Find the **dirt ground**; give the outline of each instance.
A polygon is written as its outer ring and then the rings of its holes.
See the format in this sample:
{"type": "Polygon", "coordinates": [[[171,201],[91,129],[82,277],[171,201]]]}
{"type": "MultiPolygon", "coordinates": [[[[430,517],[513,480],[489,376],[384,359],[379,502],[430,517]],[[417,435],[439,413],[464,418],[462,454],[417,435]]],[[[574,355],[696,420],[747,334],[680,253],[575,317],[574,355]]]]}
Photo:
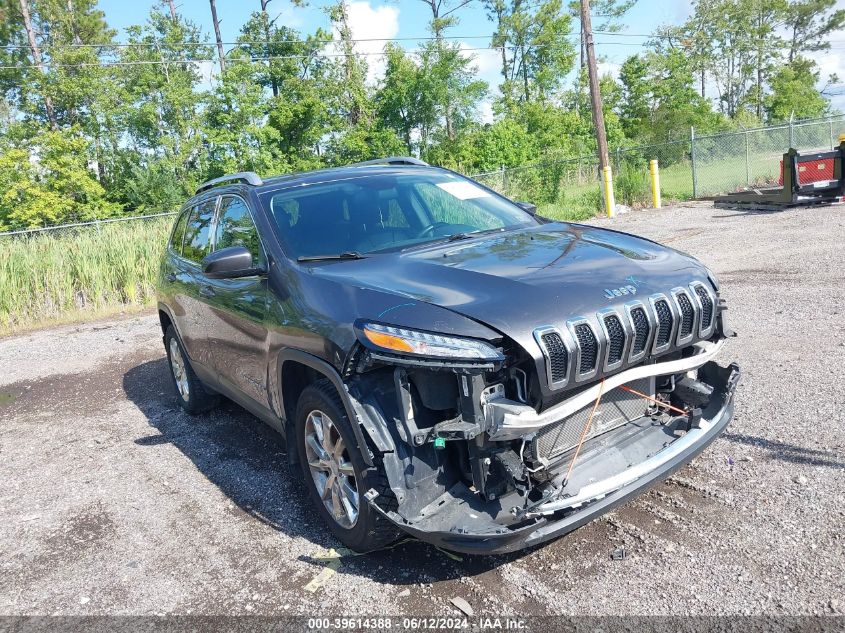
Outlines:
{"type": "Polygon", "coordinates": [[[844,209],[838,208],[750,213],[690,205],[655,211],[634,212],[599,225],[642,234],[699,257],[718,274],[738,338],[728,343],[720,360],[738,362],[744,371],[735,418],[728,431],[689,466],[646,494],[565,537],[522,554],[457,560],[428,545],[412,542],[369,555],[346,558],[314,593],[304,587],[325,568],[318,556],[336,545],[307,503],[300,481],[287,470],[283,449],[272,431],[236,405],[227,404],[213,414],[194,419],[179,412],[169,379],[156,316],[150,315],[44,330],[0,341],[0,614],[458,614],[449,599],[462,596],[478,614],[830,614],[845,611],[845,390],[840,379],[845,360],[844,209]],[[623,561],[610,557],[616,548],[625,548],[623,561]]]}

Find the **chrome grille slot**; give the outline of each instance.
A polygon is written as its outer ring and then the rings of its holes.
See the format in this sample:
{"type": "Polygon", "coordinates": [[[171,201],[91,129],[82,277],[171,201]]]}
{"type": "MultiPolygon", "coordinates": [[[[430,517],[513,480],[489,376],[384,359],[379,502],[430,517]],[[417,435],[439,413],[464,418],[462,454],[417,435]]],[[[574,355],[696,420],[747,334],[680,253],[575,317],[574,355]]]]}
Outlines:
{"type": "Polygon", "coordinates": [[[686,289],[682,288],[674,288],[671,292],[671,296],[674,301],[677,317],[677,340],[674,342],[680,347],[690,343],[693,339],[698,317],[697,303],[694,305],[689,293],[686,289]]]}
{"type": "Polygon", "coordinates": [[[651,327],[644,308],[642,307],[636,307],[631,310],[631,317],[633,322],[635,333],[632,351],[634,355],[639,354],[645,351],[651,327]]]}
{"type": "Polygon", "coordinates": [[[689,285],[693,292],[693,296],[700,312],[699,325],[699,336],[703,338],[707,338],[712,334],[715,324],[715,298],[702,282],[695,282],[689,285]]]}
{"type": "Polygon", "coordinates": [[[578,372],[580,375],[592,373],[596,370],[598,355],[598,342],[592,329],[587,323],[581,323],[575,326],[575,332],[580,351],[579,358],[578,372]]]}
{"type": "Polygon", "coordinates": [[[655,340],[655,351],[668,347],[671,340],[671,334],[674,323],[674,318],[668,300],[661,298],[654,302],[655,313],[657,317],[658,325],[655,340]]]}
{"type": "Polygon", "coordinates": [[[701,327],[703,331],[709,328],[712,322],[713,305],[712,301],[706,291],[702,286],[697,286],[695,290],[701,304],[702,308],[701,327]]]}
{"type": "Polygon", "coordinates": [[[677,297],[680,307],[681,313],[681,319],[679,337],[684,338],[692,334],[694,322],[694,312],[692,304],[689,298],[686,294],[679,294],[677,297]]]}
{"type": "MultiPolygon", "coordinates": [[[[592,403],[562,420],[543,429],[532,444],[529,453],[535,460],[554,460],[576,446],[593,407],[592,403]]],[[[624,390],[616,388],[610,391],[603,396],[586,437],[588,440],[644,416],[649,406],[647,401],[624,390]]],[[[654,397],[655,377],[649,377],[628,383],[628,387],[654,397]]]]}
{"type": "Polygon", "coordinates": [[[605,370],[620,364],[623,358],[626,339],[626,334],[621,321],[616,314],[610,314],[603,317],[603,323],[607,340],[607,349],[605,365],[605,370]]]}
{"type": "Polygon", "coordinates": [[[553,331],[544,333],[541,337],[549,360],[550,378],[552,382],[557,383],[565,380],[567,376],[569,359],[568,352],[559,333],[553,331]]]}

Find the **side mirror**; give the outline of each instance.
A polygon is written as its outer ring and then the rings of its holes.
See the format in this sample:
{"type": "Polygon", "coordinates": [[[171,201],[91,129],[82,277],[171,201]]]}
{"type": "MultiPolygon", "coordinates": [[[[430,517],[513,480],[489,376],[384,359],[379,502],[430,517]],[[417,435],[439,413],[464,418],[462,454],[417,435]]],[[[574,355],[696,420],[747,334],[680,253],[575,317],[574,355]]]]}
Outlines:
{"type": "Polygon", "coordinates": [[[537,206],[531,202],[516,202],[515,204],[524,210],[532,216],[536,214],[537,210],[537,206]]]}
{"type": "Polygon", "coordinates": [[[236,278],[264,274],[264,270],[254,267],[252,255],[248,249],[242,246],[231,246],[211,253],[202,260],[202,272],[210,278],[219,279],[236,278]]]}

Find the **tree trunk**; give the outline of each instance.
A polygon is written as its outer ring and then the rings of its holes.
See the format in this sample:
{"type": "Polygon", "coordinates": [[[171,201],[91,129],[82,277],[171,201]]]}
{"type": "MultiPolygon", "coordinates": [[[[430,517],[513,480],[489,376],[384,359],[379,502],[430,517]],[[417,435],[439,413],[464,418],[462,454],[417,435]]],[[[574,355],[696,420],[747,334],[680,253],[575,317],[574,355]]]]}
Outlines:
{"type": "Polygon", "coordinates": [[[225,59],[223,46],[219,26],[219,21],[217,17],[216,0],[209,0],[213,22],[216,41],[218,52],[221,75],[225,72],[225,59]]]}
{"type": "MultiPolygon", "coordinates": [[[[31,18],[29,9],[28,0],[19,0],[21,12],[24,20],[24,24],[27,35],[31,53],[34,63],[41,73],[45,72],[41,55],[32,26],[31,18]]],[[[58,129],[58,125],[51,97],[44,91],[43,97],[45,104],[45,109],[52,130],[58,129]]]]}
{"type": "Polygon", "coordinates": [[[174,0],[168,0],[168,2],[171,18],[173,22],[177,22],[177,18],[176,9],[174,2],[174,0]]]}
{"type": "Polygon", "coordinates": [[[524,46],[521,46],[521,65],[523,82],[524,94],[524,102],[528,103],[530,99],[529,83],[528,78],[528,65],[525,60],[525,50],[524,46]]]}

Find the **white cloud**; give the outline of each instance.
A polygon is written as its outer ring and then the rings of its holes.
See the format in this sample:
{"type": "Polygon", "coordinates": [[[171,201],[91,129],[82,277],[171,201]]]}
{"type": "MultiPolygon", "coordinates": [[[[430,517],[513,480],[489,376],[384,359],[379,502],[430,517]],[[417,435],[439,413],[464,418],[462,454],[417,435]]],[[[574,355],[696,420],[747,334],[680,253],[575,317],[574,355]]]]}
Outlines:
{"type": "MultiPolygon", "coordinates": [[[[354,40],[371,40],[355,42],[355,51],[363,55],[368,65],[367,82],[373,83],[384,74],[385,63],[384,56],[377,54],[383,52],[387,39],[395,38],[399,31],[399,7],[385,5],[374,7],[369,0],[354,0],[348,4],[349,17],[349,24],[354,40]]],[[[341,52],[338,45],[334,44],[327,47],[327,53],[336,54],[341,52]]],[[[335,39],[340,39],[339,30],[333,26],[333,35],[335,39]]]]}
{"type": "Polygon", "coordinates": [[[498,85],[501,81],[501,52],[497,49],[493,50],[484,48],[488,44],[479,42],[473,44],[469,44],[465,42],[459,42],[461,53],[464,57],[472,60],[472,66],[475,70],[476,78],[486,82],[491,90],[495,90],[498,85]]]}
{"type": "MultiPolygon", "coordinates": [[[[837,75],[838,79],[837,85],[830,87],[834,93],[840,93],[845,91],[845,57],[840,56],[836,51],[829,51],[818,56],[816,60],[820,73],[819,89],[824,88],[828,81],[830,75],[837,75]]],[[[830,98],[832,107],[838,110],[845,111],[845,94],[835,94],[830,98]]]]}
{"type": "Polygon", "coordinates": [[[211,88],[219,73],[219,62],[208,60],[194,62],[195,67],[201,78],[200,81],[200,85],[207,89],[211,88]]]}
{"type": "Polygon", "coordinates": [[[614,62],[605,60],[597,62],[597,67],[599,72],[599,76],[603,76],[607,74],[611,75],[614,79],[618,78],[621,68],[621,64],[614,62]]]}
{"type": "Polygon", "coordinates": [[[479,112],[480,120],[482,124],[492,124],[495,119],[491,101],[488,99],[486,99],[480,103],[479,108],[479,112]]]}

